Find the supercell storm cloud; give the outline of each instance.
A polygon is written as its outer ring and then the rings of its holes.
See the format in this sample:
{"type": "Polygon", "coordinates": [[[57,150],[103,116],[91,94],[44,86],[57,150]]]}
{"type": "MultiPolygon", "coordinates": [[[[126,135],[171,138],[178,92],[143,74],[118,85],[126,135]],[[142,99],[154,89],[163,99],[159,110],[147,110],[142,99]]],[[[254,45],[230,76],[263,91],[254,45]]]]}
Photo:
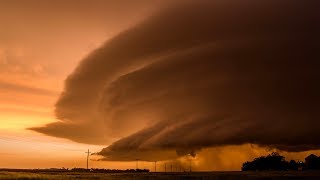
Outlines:
{"type": "Polygon", "coordinates": [[[319,2],[315,0],[306,1],[296,0],[268,0],[218,1],[184,1],[168,7],[114,37],[84,59],[66,80],[64,91],[56,104],[56,115],[61,121],[43,127],[31,129],[53,136],[67,138],[78,142],[96,144],[113,144],[98,153],[110,160],[134,160],[141,151],[145,160],[159,160],[192,153],[202,148],[229,145],[237,145],[249,143],[276,148],[287,151],[301,151],[319,148],[320,138],[319,130],[320,74],[320,50],[319,39],[320,25],[319,2]]]}

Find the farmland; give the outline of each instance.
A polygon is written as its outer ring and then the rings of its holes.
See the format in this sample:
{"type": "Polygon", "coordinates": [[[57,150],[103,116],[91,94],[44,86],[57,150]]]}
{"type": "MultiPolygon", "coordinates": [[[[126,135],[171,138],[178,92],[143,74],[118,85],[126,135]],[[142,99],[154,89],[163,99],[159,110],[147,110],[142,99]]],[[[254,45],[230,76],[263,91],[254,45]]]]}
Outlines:
{"type": "Polygon", "coordinates": [[[24,179],[26,180],[31,179],[35,180],[40,179],[51,179],[55,180],[68,179],[106,179],[115,180],[138,179],[147,179],[145,180],[154,179],[172,179],[176,180],[183,179],[210,179],[214,180],[219,179],[225,179],[229,180],[236,179],[248,179],[252,180],[257,179],[320,179],[320,171],[312,171],[290,172],[291,171],[283,172],[211,172],[173,173],[115,173],[103,173],[81,172],[42,172],[20,172],[16,171],[12,172],[2,170],[0,173],[0,179],[24,179]]]}

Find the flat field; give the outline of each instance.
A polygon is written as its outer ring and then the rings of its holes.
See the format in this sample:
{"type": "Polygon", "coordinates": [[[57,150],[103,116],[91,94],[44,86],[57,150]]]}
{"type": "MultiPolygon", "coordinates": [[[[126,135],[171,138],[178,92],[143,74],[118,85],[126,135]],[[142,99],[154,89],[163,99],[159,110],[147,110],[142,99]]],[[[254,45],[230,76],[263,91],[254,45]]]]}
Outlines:
{"type": "Polygon", "coordinates": [[[320,171],[313,171],[291,172],[203,172],[181,173],[118,173],[105,173],[75,172],[63,172],[59,173],[45,172],[34,173],[26,172],[14,172],[0,171],[0,179],[21,179],[26,180],[31,179],[35,180],[42,179],[54,180],[73,179],[105,179],[116,180],[139,179],[148,180],[157,179],[161,180],[168,179],[178,180],[183,179],[215,180],[237,180],[248,179],[252,180],[259,179],[269,180],[288,179],[295,179],[293,180],[302,179],[310,179],[314,180],[320,179],[320,171]]]}

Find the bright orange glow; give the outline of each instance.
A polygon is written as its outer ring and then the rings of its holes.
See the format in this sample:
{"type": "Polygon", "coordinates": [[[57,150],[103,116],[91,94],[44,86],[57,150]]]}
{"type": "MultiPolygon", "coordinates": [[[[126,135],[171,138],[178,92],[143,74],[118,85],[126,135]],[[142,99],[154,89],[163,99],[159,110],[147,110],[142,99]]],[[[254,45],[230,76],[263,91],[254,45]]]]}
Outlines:
{"type": "MultiPolygon", "coordinates": [[[[97,1],[95,5],[89,0],[85,3],[74,4],[68,1],[64,4],[49,4],[55,1],[43,0],[33,0],[28,3],[14,0],[0,1],[0,134],[0,168],[61,168],[86,167],[86,156],[85,152],[88,148],[92,152],[98,152],[107,146],[81,144],[65,139],[52,137],[29,130],[32,127],[40,127],[58,121],[54,114],[55,104],[63,90],[66,78],[77,66],[79,62],[104,43],[127,28],[142,21],[151,14],[152,10],[157,9],[159,4],[150,1],[143,0],[136,3],[118,4],[113,1],[97,1]]],[[[242,163],[256,157],[269,154],[276,149],[268,149],[249,144],[242,145],[218,147],[199,150],[196,157],[189,159],[185,157],[171,161],[158,162],[158,171],[164,171],[165,164],[179,164],[188,170],[190,161],[194,169],[201,171],[224,170],[240,170],[242,163]]],[[[123,123],[116,128],[110,130],[122,137],[132,134],[141,129],[148,123],[152,124],[157,115],[145,113],[143,108],[140,116],[134,117],[124,109],[119,109],[121,116],[129,117],[130,122],[123,123]]],[[[131,169],[138,167],[153,170],[154,162],[108,162],[96,161],[99,157],[91,155],[90,167],[94,168],[131,169]]],[[[320,151],[306,151],[308,152],[293,153],[281,152],[287,159],[302,160],[311,153],[320,155],[320,151]]],[[[173,129],[167,129],[169,133],[173,129]]],[[[92,132],[97,129],[91,128],[92,132]]]]}
{"type": "MultiPolygon", "coordinates": [[[[141,18],[149,9],[128,12],[130,16],[118,16],[114,8],[123,9],[118,4],[105,6],[101,4],[96,4],[97,9],[85,8],[86,6],[70,4],[66,3],[63,7],[58,4],[49,6],[46,1],[31,1],[26,4],[13,1],[4,2],[0,3],[0,23],[1,27],[0,34],[0,157],[0,167],[17,168],[71,167],[85,167],[85,156],[84,151],[89,148],[93,152],[99,151],[105,146],[97,146],[75,143],[71,141],[47,136],[27,130],[27,128],[40,126],[57,121],[54,115],[54,105],[62,90],[65,78],[76,66],[80,60],[86,57],[89,53],[115,34],[141,18]],[[113,20],[116,15],[117,21],[113,20]]],[[[134,168],[136,163],[109,163],[110,168],[134,168]]],[[[92,167],[107,167],[108,163],[91,161],[92,167]]]]}

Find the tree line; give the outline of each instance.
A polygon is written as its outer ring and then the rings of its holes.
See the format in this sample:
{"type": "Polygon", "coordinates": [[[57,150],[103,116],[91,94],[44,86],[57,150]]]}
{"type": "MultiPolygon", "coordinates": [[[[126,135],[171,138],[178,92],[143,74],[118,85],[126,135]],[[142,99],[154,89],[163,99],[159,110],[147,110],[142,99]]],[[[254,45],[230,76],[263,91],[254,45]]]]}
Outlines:
{"type": "Polygon", "coordinates": [[[291,170],[295,171],[302,170],[320,170],[320,157],[316,156],[317,155],[312,154],[307,157],[306,157],[304,162],[300,161],[291,160],[289,162],[285,160],[285,157],[280,155],[279,153],[274,152],[266,156],[262,156],[254,159],[254,160],[250,162],[248,161],[242,164],[242,171],[256,171],[273,170],[278,171],[291,170]]]}

